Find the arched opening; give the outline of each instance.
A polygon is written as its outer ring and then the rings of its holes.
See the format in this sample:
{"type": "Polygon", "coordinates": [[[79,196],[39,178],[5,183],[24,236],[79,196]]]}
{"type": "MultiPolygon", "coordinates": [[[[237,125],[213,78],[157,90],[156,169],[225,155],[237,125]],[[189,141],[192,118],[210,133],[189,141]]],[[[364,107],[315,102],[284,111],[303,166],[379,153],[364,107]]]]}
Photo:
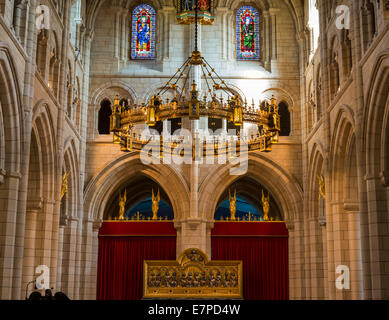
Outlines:
{"type": "Polygon", "coordinates": [[[219,200],[215,214],[215,221],[211,236],[212,260],[243,260],[243,280],[244,300],[287,300],[289,295],[288,278],[288,232],[285,223],[281,221],[283,216],[274,198],[264,187],[255,180],[247,176],[236,181],[225,190],[219,200]]]}
{"type": "Polygon", "coordinates": [[[124,218],[127,219],[135,218],[136,214],[139,212],[141,219],[147,220],[153,216],[152,207],[152,194],[154,191],[154,196],[157,196],[159,190],[160,199],[158,217],[163,219],[172,221],[174,218],[174,214],[170,200],[165,191],[154,181],[142,175],[139,175],[134,177],[125,184],[112,198],[105,211],[104,220],[115,220],[119,219],[120,206],[119,202],[121,197],[126,193],[125,212],[124,218]]]}
{"type": "Polygon", "coordinates": [[[311,291],[311,299],[324,299],[326,295],[328,279],[327,235],[326,224],[327,220],[326,213],[325,186],[324,157],[318,150],[318,146],[316,144],[312,151],[312,156],[310,160],[310,166],[309,179],[310,183],[309,188],[309,218],[310,224],[309,233],[311,238],[310,247],[313,251],[309,253],[309,260],[310,266],[309,271],[311,280],[313,283],[311,291]]]}
{"type": "Polygon", "coordinates": [[[138,300],[142,298],[143,282],[143,272],[144,260],[176,260],[176,232],[173,221],[174,214],[170,200],[163,188],[153,180],[141,174],[136,174],[113,193],[104,213],[105,220],[99,232],[98,268],[97,299],[102,300],[138,300]],[[121,221],[121,213],[125,213],[121,221]],[[155,215],[156,219],[152,220],[155,215]]]}
{"type": "Polygon", "coordinates": [[[363,4],[361,8],[361,18],[363,26],[362,30],[363,34],[363,40],[364,50],[366,51],[372,42],[376,34],[376,15],[374,2],[373,4],[371,0],[364,0],[363,4]]]}
{"type": "Polygon", "coordinates": [[[334,244],[328,243],[329,251],[333,254],[329,256],[331,269],[328,272],[335,272],[334,267],[343,263],[350,266],[350,282],[356,284],[347,291],[337,290],[331,293],[339,299],[361,299],[360,291],[362,271],[360,221],[359,188],[357,181],[358,177],[356,151],[356,142],[353,124],[344,116],[345,110],[339,113],[335,134],[333,135],[332,150],[332,189],[332,200],[334,204],[331,209],[328,220],[332,222],[334,244]]]}
{"type": "Polygon", "coordinates": [[[48,30],[42,29],[38,32],[37,40],[36,57],[36,62],[37,68],[44,80],[45,78],[46,80],[46,71],[48,48],[48,30]]]}
{"type": "Polygon", "coordinates": [[[98,115],[98,131],[100,135],[109,135],[110,133],[110,117],[112,114],[111,104],[109,100],[106,99],[101,102],[101,106],[98,115]]]}
{"type": "MultiPolygon", "coordinates": [[[[36,265],[51,265],[52,251],[51,243],[53,238],[53,233],[52,229],[47,227],[51,223],[53,218],[55,192],[55,154],[54,150],[55,142],[55,138],[51,124],[51,120],[47,105],[41,105],[36,111],[39,116],[34,119],[32,128],[31,137],[29,175],[27,189],[27,203],[24,246],[23,275],[22,284],[24,288],[34,275],[36,265]]],[[[55,272],[51,269],[51,280],[55,278],[55,272]]]]}
{"type": "Polygon", "coordinates": [[[343,78],[346,79],[349,77],[352,69],[353,64],[352,57],[352,47],[349,30],[345,30],[343,34],[342,53],[342,57],[343,57],[342,61],[343,73],[343,78]]]}
{"type": "Polygon", "coordinates": [[[280,125],[281,129],[280,134],[280,136],[290,136],[291,132],[291,117],[288,104],[286,102],[282,101],[279,105],[280,125]]]}
{"type": "Polygon", "coordinates": [[[322,115],[322,106],[321,102],[322,86],[321,65],[320,64],[318,65],[316,76],[316,117],[315,121],[319,121],[321,119],[322,115]]]}
{"type": "Polygon", "coordinates": [[[339,69],[338,56],[337,52],[333,52],[332,59],[332,61],[330,65],[330,75],[331,93],[331,97],[332,99],[337,95],[340,88],[340,78],[339,69]]]}

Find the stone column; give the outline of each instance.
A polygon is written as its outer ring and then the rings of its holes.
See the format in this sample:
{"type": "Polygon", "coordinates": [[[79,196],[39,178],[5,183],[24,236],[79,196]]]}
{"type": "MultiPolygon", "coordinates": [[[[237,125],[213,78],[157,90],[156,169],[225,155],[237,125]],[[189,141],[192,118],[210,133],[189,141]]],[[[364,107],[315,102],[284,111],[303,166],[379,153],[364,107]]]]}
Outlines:
{"type": "Polygon", "coordinates": [[[271,32],[271,58],[272,60],[276,60],[277,59],[278,49],[278,45],[277,40],[278,42],[277,27],[277,12],[279,12],[279,9],[274,8],[270,8],[269,11],[270,18],[271,32]]]}
{"type": "Polygon", "coordinates": [[[161,34],[161,40],[162,44],[161,46],[162,56],[164,60],[169,61],[170,59],[170,45],[171,33],[170,29],[171,25],[171,18],[175,13],[175,8],[171,6],[164,6],[160,11],[160,12],[163,16],[163,27],[163,34],[161,34]]]}
{"type": "MultiPolygon", "coordinates": [[[[83,250],[85,251],[85,260],[81,260],[81,273],[84,274],[84,282],[81,286],[80,298],[85,299],[96,299],[97,256],[98,240],[97,236],[101,223],[102,222],[92,222],[93,231],[91,235],[91,230],[90,222],[88,219],[88,212],[84,211],[83,201],[80,201],[79,206],[79,212],[84,214],[84,225],[82,229],[82,238],[81,238],[83,250]],[[92,243],[93,250],[91,259],[89,261],[89,250],[84,249],[92,243]]],[[[83,193],[85,181],[84,171],[85,172],[87,130],[88,124],[89,88],[90,56],[91,46],[94,35],[93,31],[88,29],[85,33],[84,58],[83,57],[85,74],[83,80],[81,99],[81,126],[80,133],[82,138],[82,142],[80,145],[80,156],[79,158],[80,172],[79,185],[80,183],[79,194],[80,199],[83,199],[83,193]]]]}
{"type": "MultiPolygon", "coordinates": [[[[21,268],[23,245],[18,237],[17,218],[16,219],[17,213],[18,193],[21,176],[19,173],[7,173],[6,179],[0,194],[0,202],[1,206],[0,223],[3,229],[3,239],[0,239],[0,244],[2,245],[2,249],[0,257],[0,298],[9,300],[13,298],[13,290],[15,283],[20,290],[21,271],[19,268],[21,268]]],[[[19,299],[21,295],[17,295],[14,299],[19,299]]]]}
{"type": "Polygon", "coordinates": [[[63,292],[63,283],[62,278],[63,270],[62,266],[63,262],[63,252],[64,248],[63,246],[65,227],[66,227],[67,219],[66,222],[64,221],[61,222],[59,227],[58,236],[58,251],[57,262],[56,283],[56,288],[55,286],[56,291],[59,291],[63,292]]]}
{"type": "MultiPolygon", "coordinates": [[[[23,104],[24,114],[24,134],[22,142],[21,166],[20,171],[16,176],[19,185],[20,180],[20,189],[13,189],[14,194],[9,198],[13,200],[18,192],[18,200],[17,210],[16,224],[17,222],[15,237],[15,262],[13,269],[12,299],[20,299],[25,294],[22,282],[25,225],[27,202],[28,176],[29,169],[32,117],[33,100],[34,90],[35,69],[36,51],[36,41],[37,35],[35,23],[35,16],[36,0],[30,0],[30,9],[26,24],[31,31],[27,34],[27,39],[25,43],[26,52],[28,56],[25,69],[24,76],[23,104]]],[[[2,296],[0,298],[8,299],[12,296],[6,297],[2,296]]],[[[13,255],[7,256],[12,258],[13,255]]]]}
{"type": "MultiPolygon", "coordinates": [[[[35,271],[36,266],[35,262],[36,246],[36,236],[38,215],[41,210],[37,209],[35,210],[27,210],[26,215],[25,240],[23,262],[22,292],[25,286],[26,287],[28,283],[36,278],[35,271]]],[[[28,296],[32,292],[33,286],[32,284],[29,289],[28,296]]]]}

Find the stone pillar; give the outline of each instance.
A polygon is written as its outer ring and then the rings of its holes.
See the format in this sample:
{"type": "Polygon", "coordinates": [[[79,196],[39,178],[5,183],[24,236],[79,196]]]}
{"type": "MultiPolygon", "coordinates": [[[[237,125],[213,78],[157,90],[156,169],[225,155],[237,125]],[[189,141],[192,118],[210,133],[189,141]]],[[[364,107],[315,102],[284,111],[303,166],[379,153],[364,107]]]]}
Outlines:
{"type": "Polygon", "coordinates": [[[15,266],[17,266],[18,262],[22,262],[22,256],[20,253],[24,246],[15,246],[15,237],[17,233],[16,229],[17,227],[17,209],[19,185],[21,177],[19,173],[8,173],[5,179],[5,182],[0,193],[0,203],[1,207],[0,212],[0,224],[4,230],[2,234],[3,236],[0,242],[2,249],[0,257],[0,298],[8,300],[12,298],[13,278],[15,275],[16,281],[20,283],[21,272],[19,270],[15,270],[15,266]],[[18,258],[18,260],[14,262],[14,258],[18,258]],[[4,240],[9,239],[7,242],[4,240]]]}
{"type": "Polygon", "coordinates": [[[67,225],[64,230],[63,247],[63,256],[62,271],[63,287],[64,293],[68,295],[72,299],[78,299],[78,293],[75,289],[76,285],[75,281],[76,275],[77,234],[79,220],[73,217],[69,217],[67,225]]]}
{"type": "Polygon", "coordinates": [[[363,281],[362,258],[361,254],[360,233],[360,215],[359,208],[358,204],[345,204],[345,213],[347,217],[348,243],[349,260],[351,291],[351,300],[358,300],[362,299],[363,295],[362,291],[363,289],[363,281]]]}
{"type": "Polygon", "coordinates": [[[59,227],[58,236],[58,251],[57,262],[56,283],[56,291],[60,291],[63,292],[63,283],[62,278],[63,270],[62,266],[63,262],[63,252],[64,248],[63,246],[65,227],[66,227],[65,222],[61,222],[59,227]]]}
{"type": "Polygon", "coordinates": [[[163,38],[161,48],[163,55],[162,55],[164,60],[169,61],[170,59],[170,45],[171,33],[170,29],[171,25],[171,18],[175,13],[175,7],[165,6],[159,11],[163,16],[163,33],[161,38],[163,38]]]}
{"type": "MultiPolygon", "coordinates": [[[[36,233],[38,228],[37,223],[39,211],[41,210],[38,209],[34,210],[27,210],[26,216],[25,239],[23,261],[23,268],[22,287],[22,291],[26,287],[28,283],[36,278],[35,271],[36,266],[35,262],[36,248],[36,233]]],[[[28,291],[28,295],[32,292],[33,286],[31,286],[28,291]]]]}
{"type": "Polygon", "coordinates": [[[264,58],[265,67],[268,71],[269,70],[271,66],[271,37],[270,18],[269,11],[264,11],[263,13],[264,21],[263,23],[264,27],[264,36],[265,48],[263,52],[264,58]]]}
{"type": "Polygon", "coordinates": [[[17,174],[18,182],[20,179],[20,189],[13,189],[14,194],[11,199],[15,198],[15,194],[18,193],[17,217],[16,220],[17,226],[15,236],[15,262],[13,269],[12,299],[19,299],[25,295],[25,289],[22,285],[23,259],[24,247],[25,225],[27,202],[28,176],[29,168],[32,119],[32,115],[34,88],[36,52],[36,38],[37,36],[35,22],[35,15],[36,1],[32,0],[29,2],[31,10],[28,15],[26,24],[31,31],[26,34],[25,50],[28,56],[25,69],[24,76],[23,104],[24,114],[24,134],[22,144],[21,164],[20,173],[17,174]]]}
{"type": "Polygon", "coordinates": [[[271,32],[271,58],[272,60],[276,60],[277,59],[278,49],[278,45],[277,40],[278,42],[277,27],[277,12],[279,12],[279,9],[271,8],[269,9],[271,32]]]}

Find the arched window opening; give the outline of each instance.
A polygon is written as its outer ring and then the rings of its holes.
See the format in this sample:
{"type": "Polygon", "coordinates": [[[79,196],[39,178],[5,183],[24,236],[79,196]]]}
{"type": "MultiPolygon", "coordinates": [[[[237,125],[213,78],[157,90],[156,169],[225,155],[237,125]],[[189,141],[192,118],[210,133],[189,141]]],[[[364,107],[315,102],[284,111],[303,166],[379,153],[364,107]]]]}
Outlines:
{"type": "Polygon", "coordinates": [[[223,127],[223,121],[222,119],[214,118],[209,118],[208,125],[208,129],[213,133],[211,134],[215,134],[216,131],[222,129],[223,127]]]}
{"type": "Polygon", "coordinates": [[[320,120],[320,119],[322,115],[321,96],[322,87],[321,68],[321,66],[319,65],[316,77],[316,121],[320,120]]]}
{"type": "Polygon", "coordinates": [[[38,31],[37,45],[36,52],[36,63],[38,71],[39,71],[44,79],[46,78],[46,73],[47,55],[48,47],[47,49],[48,41],[48,35],[47,30],[43,29],[42,29],[38,31]]]}
{"type": "Polygon", "coordinates": [[[73,5],[71,9],[70,24],[70,34],[71,42],[74,48],[78,47],[77,43],[78,41],[79,35],[78,37],[79,31],[79,27],[82,21],[81,12],[82,3],[81,0],[76,0],[73,5]]]}
{"type": "Polygon", "coordinates": [[[374,4],[371,0],[365,0],[364,2],[361,10],[362,20],[363,28],[362,26],[363,37],[364,49],[367,50],[374,38],[376,33],[376,16],[374,4]]]}
{"type": "Polygon", "coordinates": [[[182,127],[182,118],[174,118],[176,119],[172,119],[168,120],[168,127],[170,124],[170,130],[168,130],[172,136],[176,131],[181,129],[182,127]]]}
{"type": "Polygon", "coordinates": [[[351,72],[353,64],[352,59],[352,46],[350,37],[350,33],[347,29],[344,33],[343,50],[343,75],[346,80],[349,76],[351,72]]]}
{"type": "Polygon", "coordinates": [[[237,54],[237,60],[243,60],[260,61],[260,19],[259,15],[258,10],[251,6],[244,6],[239,8],[236,15],[237,54]]]}
{"type": "Polygon", "coordinates": [[[280,125],[281,129],[280,134],[280,136],[290,136],[291,130],[291,118],[289,108],[287,103],[283,102],[282,101],[279,105],[280,125]]]}
{"type": "Polygon", "coordinates": [[[142,4],[135,8],[132,14],[131,47],[131,59],[138,60],[151,60],[156,58],[156,45],[155,34],[156,14],[154,9],[150,6],[146,4],[142,4]]]}
{"type": "Polygon", "coordinates": [[[330,71],[331,79],[330,77],[331,89],[331,97],[333,98],[337,95],[340,88],[340,77],[339,68],[338,55],[337,51],[334,50],[332,54],[332,61],[330,67],[330,71]]]}
{"type": "Polygon", "coordinates": [[[116,191],[106,209],[104,216],[104,220],[114,220],[120,218],[120,200],[125,200],[124,207],[124,219],[133,220],[133,219],[137,220],[139,211],[139,220],[150,220],[153,216],[153,192],[154,194],[154,200],[159,200],[158,213],[157,211],[158,220],[174,220],[174,213],[171,201],[164,189],[156,182],[143,175],[137,175],[116,191]]]}
{"type": "Polygon", "coordinates": [[[98,130],[100,135],[109,135],[110,133],[110,117],[112,113],[111,107],[111,103],[107,100],[105,100],[101,103],[101,107],[99,111],[98,120],[98,130]]]}
{"type": "Polygon", "coordinates": [[[128,99],[123,99],[125,98],[121,99],[119,104],[121,104],[119,105],[125,108],[127,108],[129,103],[128,104],[128,99]]]}

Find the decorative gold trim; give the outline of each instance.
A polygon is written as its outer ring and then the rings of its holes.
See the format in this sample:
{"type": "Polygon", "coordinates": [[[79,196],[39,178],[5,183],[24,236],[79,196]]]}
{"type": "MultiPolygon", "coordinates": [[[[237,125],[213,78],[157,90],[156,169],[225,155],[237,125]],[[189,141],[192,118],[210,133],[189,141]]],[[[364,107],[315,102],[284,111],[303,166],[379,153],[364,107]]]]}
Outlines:
{"type": "Polygon", "coordinates": [[[166,299],[197,298],[198,299],[243,299],[243,265],[242,261],[210,261],[206,254],[200,250],[191,248],[184,251],[176,261],[144,261],[143,288],[143,299],[153,299],[157,298],[166,299]]]}
{"type": "Polygon", "coordinates": [[[289,236],[287,235],[233,235],[229,234],[227,235],[211,235],[211,237],[227,237],[238,238],[236,237],[243,238],[251,237],[266,238],[289,238],[289,236]]]}
{"type": "Polygon", "coordinates": [[[165,223],[170,222],[170,223],[174,221],[170,220],[156,220],[158,221],[152,220],[120,220],[104,220],[103,222],[110,222],[131,223],[137,223],[141,222],[146,223],[153,223],[160,222],[165,223]]]}
{"type": "Polygon", "coordinates": [[[99,237],[176,237],[176,235],[147,235],[143,234],[139,235],[132,235],[124,234],[126,235],[109,234],[105,234],[103,235],[99,235],[99,237]]]}

